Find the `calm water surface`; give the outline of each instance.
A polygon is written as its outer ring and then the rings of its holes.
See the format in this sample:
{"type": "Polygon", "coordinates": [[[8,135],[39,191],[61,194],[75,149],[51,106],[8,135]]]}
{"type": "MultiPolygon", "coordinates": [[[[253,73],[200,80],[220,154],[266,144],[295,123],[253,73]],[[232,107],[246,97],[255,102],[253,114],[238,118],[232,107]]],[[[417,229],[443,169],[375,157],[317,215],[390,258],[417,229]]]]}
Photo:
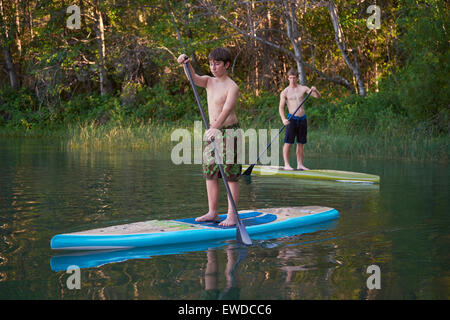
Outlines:
{"type": "MultiPolygon", "coordinates": [[[[381,185],[359,185],[288,178],[253,176],[250,185],[242,182],[239,209],[247,209],[307,205],[318,205],[336,208],[342,214],[336,222],[299,235],[267,240],[255,240],[254,245],[246,249],[238,248],[235,241],[224,242],[195,250],[164,255],[146,252],[104,253],[100,265],[81,269],[81,289],[67,288],[68,273],[53,270],[51,264],[61,259],[61,253],[50,249],[50,239],[55,234],[146,220],[192,217],[207,212],[206,192],[199,165],[173,165],[170,160],[170,150],[97,152],[67,151],[60,143],[31,139],[2,139],[0,143],[0,299],[449,299],[449,170],[445,164],[333,158],[308,155],[306,165],[310,167],[373,173],[381,176],[381,185]],[[371,264],[380,267],[381,289],[367,289],[367,279],[372,275],[366,271],[371,264]]],[[[225,190],[222,186],[221,210],[226,210],[225,190]]]]}

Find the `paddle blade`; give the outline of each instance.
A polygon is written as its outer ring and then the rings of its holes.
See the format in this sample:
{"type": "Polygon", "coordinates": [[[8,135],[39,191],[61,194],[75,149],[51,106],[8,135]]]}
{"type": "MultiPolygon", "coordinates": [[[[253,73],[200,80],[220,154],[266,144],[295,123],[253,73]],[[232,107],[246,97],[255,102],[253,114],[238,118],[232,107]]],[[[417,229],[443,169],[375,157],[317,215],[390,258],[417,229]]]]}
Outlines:
{"type": "Polygon", "coordinates": [[[251,175],[251,173],[255,165],[256,164],[253,164],[251,165],[246,169],[242,175],[251,175]]]}
{"type": "Polygon", "coordinates": [[[252,241],[247,231],[243,225],[242,223],[238,223],[237,226],[237,239],[238,243],[244,244],[244,245],[248,246],[252,245],[252,241]]]}

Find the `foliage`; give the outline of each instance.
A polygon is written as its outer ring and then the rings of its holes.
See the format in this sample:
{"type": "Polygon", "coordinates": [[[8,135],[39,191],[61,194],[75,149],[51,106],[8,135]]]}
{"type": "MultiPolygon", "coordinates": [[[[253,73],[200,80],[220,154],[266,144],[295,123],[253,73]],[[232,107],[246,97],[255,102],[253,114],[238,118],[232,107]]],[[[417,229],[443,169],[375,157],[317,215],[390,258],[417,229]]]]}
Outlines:
{"type": "MultiPolygon", "coordinates": [[[[129,126],[145,123],[184,124],[200,119],[193,94],[182,69],[175,61],[178,54],[185,52],[192,56],[197,74],[209,74],[207,55],[213,47],[224,46],[230,48],[235,58],[229,72],[242,90],[237,114],[243,125],[280,127],[281,123],[278,114],[279,93],[286,84],[285,71],[296,64],[289,55],[263,41],[274,43],[288,50],[293,50],[286,31],[284,0],[269,2],[240,2],[142,1],[105,1],[97,2],[75,1],[83,12],[81,29],[70,30],[65,26],[68,16],[63,2],[50,0],[45,2],[33,1],[16,1],[24,9],[16,20],[14,3],[4,2],[2,22],[10,34],[0,36],[3,51],[10,53],[19,75],[21,89],[10,89],[8,77],[0,76],[0,126],[28,131],[37,128],[55,129],[78,124],[129,126]],[[102,91],[100,59],[99,20],[98,11],[103,18],[105,55],[103,65],[109,89],[102,91]],[[223,16],[219,17],[207,6],[212,3],[223,16]],[[264,41],[250,37],[251,32],[264,41]]],[[[306,106],[310,127],[343,135],[376,134],[381,137],[406,135],[414,131],[436,136],[449,135],[449,92],[450,56],[448,43],[449,17],[448,3],[442,0],[420,0],[380,1],[382,16],[381,29],[369,30],[366,25],[367,4],[336,0],[342,32],[350,56],[357,60],[366,82],[368,96],[360,97],[326,78],[340,76],[351,80],[353,74],[346,65],[336,44],[328,11],[322,2],[304,1],[305,6],[297,6],[296,15],[304,60],[310,67],[306,68],[308,84],[318,87],[322,94],[322,99],[310,99],[306,106]],[[311,67],[323,73],[318,75],[311,67]]],[[[206,94],[203,88],[200,92],[203,105],[206,110],[206,94]]],[[[5,66],[6,61],[0,60],[0,65],[5,66]]]]}
{"type": "Polygon", "coordinates": [[[405,66],[399,72],[392,76],[391,87],[384,90],[395,90],[402,99],[401,104],[412,118],[424,121],[445,110],[447,115],[450,107],[450,77],[450,49],[448,45],[448,31],[450,27],[448,9],[443,1],[421,1],[417,7],[413,1],[405,0],[404,15],[399,24],[406,31],[400,42],[400,47],[403,52],[407,53],[405,66]]]}

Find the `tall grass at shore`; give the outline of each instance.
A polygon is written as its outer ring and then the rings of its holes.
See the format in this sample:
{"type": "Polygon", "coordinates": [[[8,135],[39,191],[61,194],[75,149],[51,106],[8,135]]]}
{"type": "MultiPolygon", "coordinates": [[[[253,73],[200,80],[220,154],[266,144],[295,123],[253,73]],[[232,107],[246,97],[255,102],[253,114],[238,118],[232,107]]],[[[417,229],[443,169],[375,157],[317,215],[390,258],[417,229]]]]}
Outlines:
{"type": "Polygon", "coordinates": [[[93,122],[77,125],[69,125],[64,144],[67,149],[85,149],[108,150],[114,149],[129,150],[156,150],[169,144],[171,133],[175,128],[165,124],[142,123],[135,125],[111,125],[99,126],[93,122]]]}
{"type": "Polygon", "coordinates": [[[308,134],[308,143],[306,147],[306,152],[324,155],[335,155],[349,157],[356,157],[370,159],[391,159],[421,161],[427,161],[448,162],[449,154],[449,140],[445,137],[436,137],[422,136],[415,134],[401,136],[397,135],[381,135],[373,133],[353,135],[337,134],[325,129],[313,131],[308,134]]]}
{"type": "MultiPolygon", "coordinates": [[[[406,160],[447,162],[449,155],[449,142],[446,136],[438,137],[416,132],[412,132],[407,135],[400,132],[399,134],[373,132],[354,134],[339,132],[332,128],[311,128],[308,134],[308,142],[305,148],[306,152],[317,155],[331,155],[347,157],[356,157],[370,159],[401,159],[406,160]]],[[[176,145],[179,141],[171,141],[171,135],[174,130],[182,128],[188,130],[193,137],[194,128],[193,123],[180,123],[171,125],[151,123],[143,123],[132,126],[98,126],[93,123],[89,123],[82,125],[70,126],[66,133],[63,144],[69,149],[114,150],[166,150],[176,145]]],[[[244,132],[249,129],[268,129],[277,128],[279,122],[275,121],[265,126],[260,123],[252,124],[246,123],[241,126],[244,132]]],[[[282,146],[284,133],[279,136],[279,145],[282,146]]]]}
{"type": "MultiPolygon", "coordinates": [[[[418,161],[434,161],[446,163],[449,159],[450,149],[448,135],[435,136],[425,132],[401,130],[395,133],[391,132],[380,133],[379,131],[363,132],[349,134],[336,129],[331,126],[326,128],[310,128],[308,132],[308,142],[305,148],[306,153],[323,156],[330,155],[371,159],[398,159],[418,161]]],[[[194,128],[193,123],[182,122],[169,124],[153,123],[149,122],[132,125],[108,125],[100,126],[91,121],[90,123],[71,125],[57,130],[35,129],[28,130],[16,129],[0,130],[0,137],[15,138],[51,139],[60,144],[64,148],[71,150],[95,150],[100,151],[123,150],[151,150],[164,152],[176,145],[179,141],[171,141],[171,135],[174,130],[182,128],[188,130],[192,135],[194,128]]],[[[268,123],[254,123],[246,122],[240,124],[244,131],[251,129],[279,129],[279,122],[275,120],[268,123]]],[[[284,131],[279,137],[279,146],[283,145],[284,131]]]]}

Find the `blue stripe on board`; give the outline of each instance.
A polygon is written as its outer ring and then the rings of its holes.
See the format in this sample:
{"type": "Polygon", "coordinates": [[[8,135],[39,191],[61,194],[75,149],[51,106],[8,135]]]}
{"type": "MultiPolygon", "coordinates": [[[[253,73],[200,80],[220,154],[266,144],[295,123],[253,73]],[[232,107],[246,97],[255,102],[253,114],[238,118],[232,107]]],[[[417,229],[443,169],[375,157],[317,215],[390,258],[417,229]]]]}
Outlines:
{"type": "MultiPolygon", "coordinates": [[[[194,220],[197,218],[191,218],[179,219],[173,220],[176,221],[183,222],[198,225],[213,227],[217,227],[217,224],[226,219],[227,215],[228,214],[222,214],[224,215],[219,215],[218,218],[219,218],[217,222],[210,221],[204,222],[198,222],[194,220]]],[[[261,212],[247,212],[245,213],[238,214],[241,220],[258,216],[262,214],[261,212]]]]}
{"type": "MultiPolygon", "coordinates": [[[[259,217],[262,213],[260,212],[250,212],[246,213],[238,214],[244,226],[249,226],[263,224],[271,222],[276,220],[278,216],[271,214],[267,214],[263,216],[259,217]]],[[[180,219],[174,221],[178,221],[192,224],[205,226],[217,228],[222,229],[235,228],[235,226],[220,226],[219,223],[225,219],[227,215],[220,215],[218,222],[210,222],[212,221],[204,222],[196,222],[195,219],[196,218],[180,219]]]]}

